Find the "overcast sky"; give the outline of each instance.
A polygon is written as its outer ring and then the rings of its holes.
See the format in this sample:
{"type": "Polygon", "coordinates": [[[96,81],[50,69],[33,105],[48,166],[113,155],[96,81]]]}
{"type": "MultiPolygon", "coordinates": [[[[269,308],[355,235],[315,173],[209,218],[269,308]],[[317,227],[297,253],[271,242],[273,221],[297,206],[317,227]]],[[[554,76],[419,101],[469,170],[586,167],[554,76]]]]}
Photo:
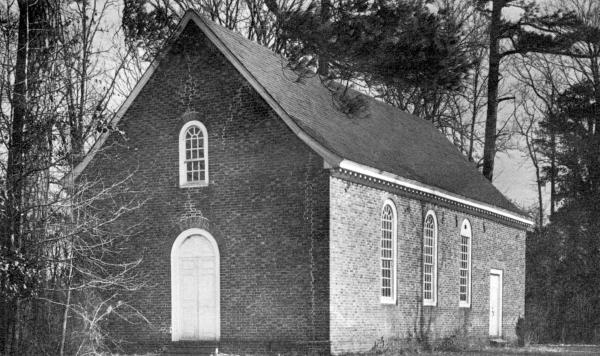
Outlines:
{"type": "MultiPolygon", "coordinates": [[[[524,158],[521,152],[515,150],[508,153],[498,153],[496,157],[493,183],[503,194],[523,208],[528,208],[537,204],[537,186],[535,180],[535,172],[529,158],[524,158]]],[[[544,190],[542,194],[547,194],[544,190]]]]}

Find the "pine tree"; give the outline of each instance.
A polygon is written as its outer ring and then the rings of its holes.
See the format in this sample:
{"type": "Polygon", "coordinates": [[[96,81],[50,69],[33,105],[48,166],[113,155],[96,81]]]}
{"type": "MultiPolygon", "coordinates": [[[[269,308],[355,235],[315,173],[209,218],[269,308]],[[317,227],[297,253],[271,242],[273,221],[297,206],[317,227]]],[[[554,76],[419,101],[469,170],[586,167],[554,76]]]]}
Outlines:
{"type": "Polygon", "coordinates": [[[472,64],[464,50],[460,46],[461,25],[452,21],[450,17],[445,17],[431,11],[421,1],[411,2],[405,1],[395,2],[380,0],[374,1],[351,0],[338,2],[326,12],[331,19],[322,19],[323,14],[318,3],[312,3],[308,8],[295,11],[278,11],[277,15],[282,23],[280,38],[286,44],[285,51],[293,63],[306,58],[311,60],[303,66],[322,65],[325,58],[328,68],[326,75],[328,80],[349,81],[374,87],[391,87],[398,84],[408,85],[413,87],[455,89],[461,86],[463,80],[472,64]]]}
{"type": "Polygon", "coordinates": [[[572,46],[576,43],[578,35],[581,31],[580,20],[573,12],[558,10],[549,14],[543,14],[534,2],[522,0],[477,0],[476,2],[481,11],[489,17],[488,94],[483,160],[483,175],[491,181],[493,177],[494,164],[496,152],[498,103],[509,98],[499,98],[498,89],[501,78],[500,68],[502,59],[514,55],[524,55],[532,52],[561,54],[572,53],[572,46]],[[519,9],[521,13],[518,19],[514,20],[503,17],[503,10],[508,8],[519,9]]]}

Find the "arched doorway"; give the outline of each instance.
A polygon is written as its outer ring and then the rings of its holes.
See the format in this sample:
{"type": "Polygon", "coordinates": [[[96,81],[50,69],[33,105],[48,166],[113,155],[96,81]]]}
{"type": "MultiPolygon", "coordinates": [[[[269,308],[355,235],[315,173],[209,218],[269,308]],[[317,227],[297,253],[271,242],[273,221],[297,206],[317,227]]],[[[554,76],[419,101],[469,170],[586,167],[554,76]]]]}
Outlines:
{"type": "Polygon", "coordinates": [[[172,341],[187,340],[218,340],[220,335],[220,297],[219,270],[220,262],[218,246],[211,234],[202,229],[195,228],[186,230],[178,236],[173,245],[171,253],[171,294],[172,316],[172,341]]]}

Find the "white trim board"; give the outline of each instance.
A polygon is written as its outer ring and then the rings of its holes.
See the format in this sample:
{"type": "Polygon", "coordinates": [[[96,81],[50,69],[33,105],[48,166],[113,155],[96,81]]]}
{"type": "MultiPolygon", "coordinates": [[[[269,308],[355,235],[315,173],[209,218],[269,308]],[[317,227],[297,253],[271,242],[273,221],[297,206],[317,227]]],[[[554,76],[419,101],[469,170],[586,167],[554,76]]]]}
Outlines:
{"type": "Polygon", "coordinates": [[[471,199],[437,188],[412,180],[408,179],[383,171],[345,159],[340,162],[339,167],[346,170],[351,171],[384,181],[415,190],[433,195],[437,197],[449,200],[453,202],[466,205],[508,218],[524,224],[533,225],[533,221],[527,219],[507,210],[487,204],[475,201],[471,199]]]}

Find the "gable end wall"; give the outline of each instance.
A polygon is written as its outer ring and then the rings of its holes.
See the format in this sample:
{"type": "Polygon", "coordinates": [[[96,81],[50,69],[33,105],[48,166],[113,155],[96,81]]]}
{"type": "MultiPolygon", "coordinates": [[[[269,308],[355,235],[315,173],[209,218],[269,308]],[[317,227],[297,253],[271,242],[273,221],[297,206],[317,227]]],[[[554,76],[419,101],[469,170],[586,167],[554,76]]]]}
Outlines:
{"type": "Polygon", "coordinates": [[[123,259],[143,259],[138,270],[148,284],[141,291],[125,296],[151,323],[132,324],[115,320],[110,328],[116,338],[122,339],[125,350],[139,352],[155,350],[170,342],[171,314],[170,255],[173,242],[180,233],[191,227],[204,228],[215,237],[220,251],[221,351],[251,345],[259,349],[274,349],[316,344],[326,346],[329,335],[328,237],[329,205],[329,172],[323,168],[323,160],[299,140],[195,25],[190,22],[118,125],[126,137],[113,133],[83,174],[82,180],[101,180],[104,187],[131,175],[124,187],[135,190],[144,204],[118,221],[115,226],[136,226],[127,244],[123,259]],[[208,129],[209,187],[179,189],[178,138],[180,128],[191,119],[200,120],[208,129]]]}

